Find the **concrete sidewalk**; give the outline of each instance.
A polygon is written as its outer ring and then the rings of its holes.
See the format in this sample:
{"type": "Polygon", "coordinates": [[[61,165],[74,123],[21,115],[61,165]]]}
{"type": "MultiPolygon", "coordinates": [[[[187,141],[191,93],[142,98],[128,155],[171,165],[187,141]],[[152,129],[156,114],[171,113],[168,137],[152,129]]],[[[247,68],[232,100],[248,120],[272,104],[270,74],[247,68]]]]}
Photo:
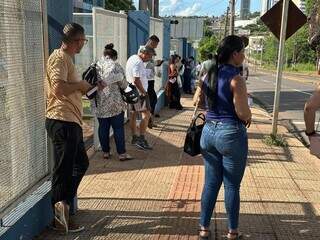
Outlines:
{"type": "MultiPolygon", "coordinates": [[[[154,147],[154,151],[141,151],[129,145],[129,131],[127,130],[127,140],[128,152],[134,156],[136,160],[125,162],[119,162],[115,156],[110,160],[103,160],[101,152],[91,154],[90,168],[79,189],[79,210],[75,218],[76,221],[86,226],[86,231],[80,234],[59,235],[55,232],[49,229],[36,239],[52,240],[69,239],[79,240],[126,239],[150,239],[154,240],[163,239],[198,239],[198,224],[200,205],[200,199],[204,175],[201,156],[192,158],[183,153],[182,148],[186,131],[191,119],[192,111],[191,98],[183,98],[185,109],[178,112],[166,109],[160,113],[161,117],[158,121],[158,128],[152,129],[147,136],[154,147]]],[[[257,108],[253,108],[253,123],[249,130],[249,159],[241,191],[242,202],[241,204],[240,229],[244,234],[246,239],[260,240],[320,239],[320,160],[310,156],[308,150],[282,127],[278,130],[287,138],[289,147],[285,149],[278,147],[272,147],[265,145],[262,141],[263,137],[271,131],[269,116],[257,108]]],[[[213,239],[223,239],[227,229],[222,187],[218,200],[211,226],[213,239]]]]}

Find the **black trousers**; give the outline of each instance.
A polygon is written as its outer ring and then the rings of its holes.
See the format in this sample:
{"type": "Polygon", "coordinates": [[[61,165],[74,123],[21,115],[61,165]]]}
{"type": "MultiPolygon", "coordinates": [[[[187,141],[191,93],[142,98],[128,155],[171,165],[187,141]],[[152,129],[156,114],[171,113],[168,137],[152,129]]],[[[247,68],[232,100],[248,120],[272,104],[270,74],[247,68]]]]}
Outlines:
{"type": "Polygon", "coordinates": [[[83,140],[83,135],[82,128],[76,123],[50,119],[46,119],[46,128],[48,135],[52,141],[53,145],[54,161],[52,180],[52,202],[53,206],[56,202],[65,201],[70,205],[77,192],[78,187],[89,165],[89,161],[86,152],[83,140]]]}
{"type": "Polygon", "coordinates": [[[147,92],[149,97],[150,103],[151,111],[150,111],[153,116],[155,109],[157,102],[157,95],[154,88],[155,81],[153,80],[149,80],[148,83],[148,87],[147,92]]]}
{"type": "Polygon", "coordinates": [[[176,80],[174,83],[168,82],[170,90],[169,101],[169,108],[175,109],[179,109],[183,107],[182,106],[180,102],[181,96],[180,89],[178,84],[176,80]]]}

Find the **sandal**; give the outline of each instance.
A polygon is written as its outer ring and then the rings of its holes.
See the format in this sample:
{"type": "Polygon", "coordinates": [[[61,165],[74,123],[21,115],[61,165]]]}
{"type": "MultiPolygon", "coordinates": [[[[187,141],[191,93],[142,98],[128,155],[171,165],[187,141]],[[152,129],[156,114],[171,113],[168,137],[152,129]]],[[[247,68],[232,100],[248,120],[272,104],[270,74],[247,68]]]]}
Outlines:
{"type": "Polygon", "coordinates": [[[199,239],[202,240],[208,240],[210,238],[211,232],[209,229],[200,229],[198,230],[199,234],[199,239]]]}
{"type": "Polygon", "coordinates": [[[108,152],[109,153],[104,152],[103,154],[103,158],[106,159],[110,159],[112,155],[108,152]]]}
{"type": "Polygon", "coordinates": [[[242,239],[242,234],[240,232],[236,232],[232,233],[233,232],[228,232],[227,237],[228,240],[237,240],[242,239]]]}
{"type": "Polygon", "coordinates": [[[133,160],[134,158],[128,154],[122,154],[120,155],[119,156],[119,161],[124,161],[133,160]]]}

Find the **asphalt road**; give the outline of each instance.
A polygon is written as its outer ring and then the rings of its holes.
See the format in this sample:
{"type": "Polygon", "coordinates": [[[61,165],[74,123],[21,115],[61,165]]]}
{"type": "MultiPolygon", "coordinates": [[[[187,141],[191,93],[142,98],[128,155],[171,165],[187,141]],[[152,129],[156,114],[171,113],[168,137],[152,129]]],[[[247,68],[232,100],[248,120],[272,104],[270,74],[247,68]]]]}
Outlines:
{"type": "MultiPolygon", "coordinates": [[[[317,80],[320,82],[320,77],[314,76],[307,76],[291,74],[283,76],[280,99],[279,122],[284,125],[301,140],[305,143],[309,144],[304,133],[305,128],[303,114],[304,103],[309,99],[315,89],[317,80]]],[[[254,98],[259,105],[269,112],[272,117],[274,100],[275,82],[275,73],[267,72],[258,72],[250,71],[252,73],[247,82],[248,91],[254,98]]],[[[315,119],[318,121],[320,115],[315,119]]]]}

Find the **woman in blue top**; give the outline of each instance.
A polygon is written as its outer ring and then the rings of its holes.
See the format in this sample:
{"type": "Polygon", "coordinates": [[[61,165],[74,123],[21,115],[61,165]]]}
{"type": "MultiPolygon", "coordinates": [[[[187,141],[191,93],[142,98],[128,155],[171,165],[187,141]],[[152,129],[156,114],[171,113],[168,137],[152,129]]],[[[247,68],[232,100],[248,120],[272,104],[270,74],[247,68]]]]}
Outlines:
{"type": "Polygon", "coordinates": [[[246,84],[244,79],[240,76],[239,68],[242,64],[244,60],[244,45],[242,39],[237,36],[231,35],[222,40],[218,48],[214,66],[210,70],[207,78],[204,84],[204,90],[207,96],[209,108],[207,112],[206,121],[200,142],[205,166],[205,182],[201,199],[201,206],[200,227],[199,234],[201,239],[207,239],[210,234],[209,227],[211,218],[216,202],[218,193],[223,181],[225,192],[225,205],[228,218],[228,239],[239,239],[238,224],[240,204],[240,198],[239,194],[240,184],[245,171],[248,149],[248,144],[246,127],[249,127],[251,122],[251,112],[248,105],[246,84]]]}

